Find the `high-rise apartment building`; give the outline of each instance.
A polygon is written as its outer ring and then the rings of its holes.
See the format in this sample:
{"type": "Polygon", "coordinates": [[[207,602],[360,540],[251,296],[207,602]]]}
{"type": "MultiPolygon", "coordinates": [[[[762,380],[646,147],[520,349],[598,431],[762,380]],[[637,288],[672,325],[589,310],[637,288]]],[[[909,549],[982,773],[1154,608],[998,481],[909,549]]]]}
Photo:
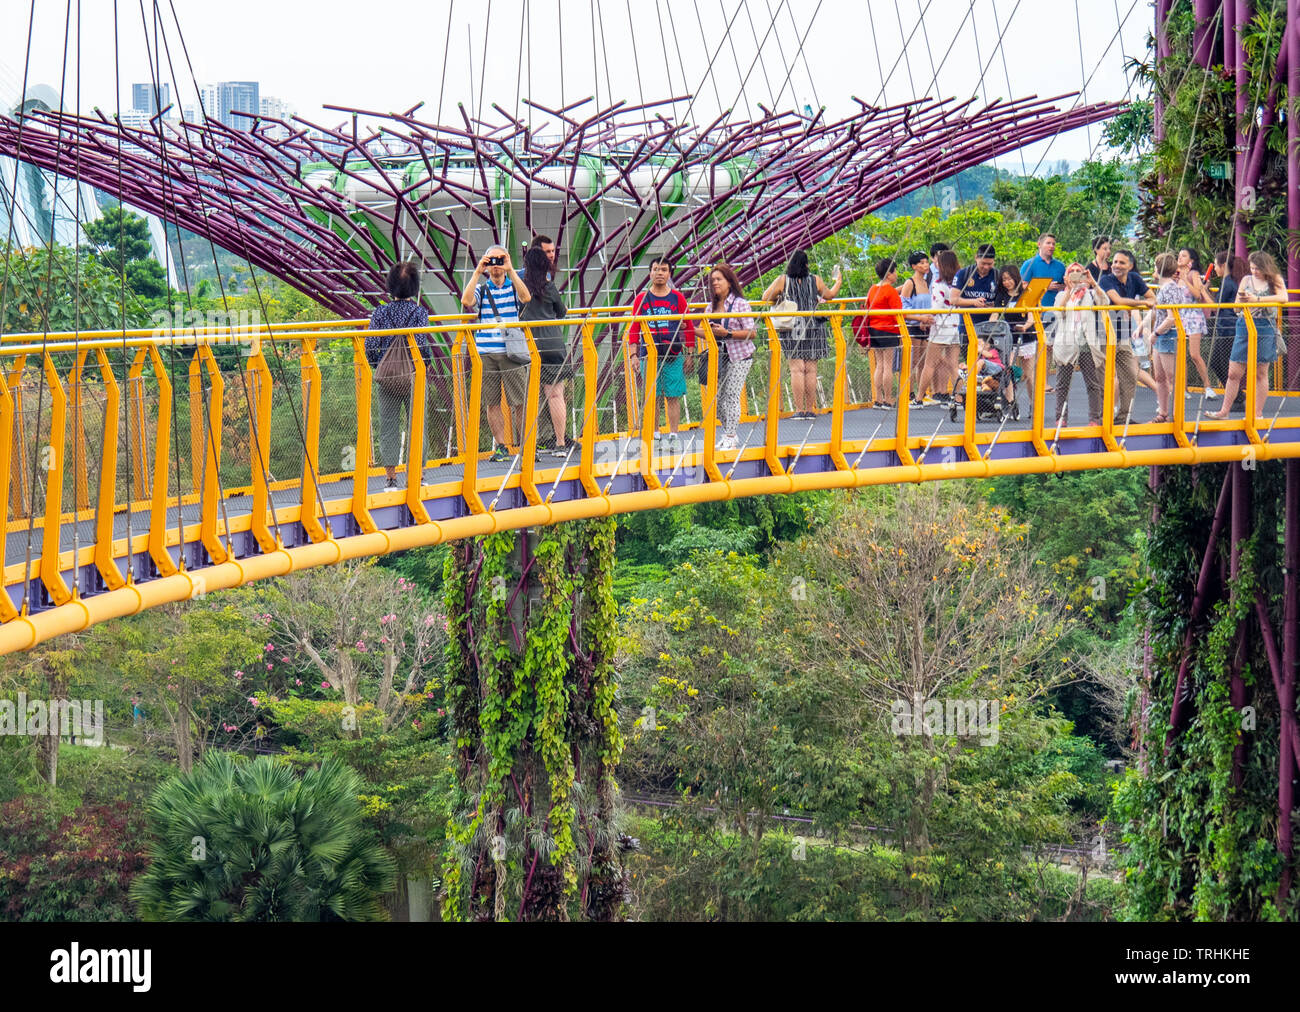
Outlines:
{"type": "Polygon", "coordinates": [[[146,116],[152,116],[158,113],[160,108],[166,108],[171,104],[170,89],[170,84],[162,83],[155,88],[154,83],[137,83],[132,85],[133,110],[146,116]]]}
{"type": "Polygon", "coordinates": [[[242,113],[252,116],[260,115],[259,82],[221,82],[216,85],[216,112],[209,111],[209,116],[217,119],[228,126],[238,129],[249,129],[252,125],[252,120],[234,113],[242,113]]]}

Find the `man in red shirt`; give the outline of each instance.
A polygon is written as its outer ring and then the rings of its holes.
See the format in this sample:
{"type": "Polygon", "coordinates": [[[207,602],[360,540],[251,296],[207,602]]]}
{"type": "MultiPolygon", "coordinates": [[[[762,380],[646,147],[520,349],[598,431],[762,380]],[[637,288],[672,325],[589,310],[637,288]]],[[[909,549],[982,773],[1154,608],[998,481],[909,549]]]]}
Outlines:
{"type": "MultiPolygon", "coordinates": [[[[638,345],[643,331],[648,330],[655,343],[657,358],[656,402],[659,398],[665,399],[665,413],[669,429],[667,448],[668,452],[681,452],[679,430],[682,400],[686,392],[685,374],[692,368],[695,338],[693,321],[667,320],[643,324],[634,322],[629,333],[629,344],[638,345]]],[[[637,295],[632,308],[633,317],[648,317],[685,314],[688,310],[687,298],[670,283],[674,265],[664,257],[657,257],[650,266],[650,286],[637,295]]],[[[656,405],[654,439],[659,440],[658,410],[656,405]]]]}

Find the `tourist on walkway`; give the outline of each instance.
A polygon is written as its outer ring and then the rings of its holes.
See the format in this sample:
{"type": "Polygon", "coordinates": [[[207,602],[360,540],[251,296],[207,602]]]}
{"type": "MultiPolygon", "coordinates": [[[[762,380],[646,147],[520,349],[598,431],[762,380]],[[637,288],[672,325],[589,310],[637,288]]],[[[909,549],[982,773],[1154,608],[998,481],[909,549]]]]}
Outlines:
{"type": "MultiPolygon", "coordinates": [[[[911,405],[919,408],[927,391],[920,388],[918,384],[926,356],[933,318],[928,315],[905,316],[912,349],[910,377],[911,405]]],[[[929,280],[930,258],[924,251],[916,250],[909,255],[908,264],[913,274],[904,282],[899,293],[904,308],[918,310],[931,308],[931,289],[929,280]]]]}
{"type": "Polygon", "coordinates": [[[1112,248],[1110,237],[1099,236],[1094,238],[1092,245],[1094,256],[1092,261],[1087,265],[1087,269],[1095,281],[1100,281],[1102,275],[1110,273],[1110,259],[1112,248]]]}
{"type": "MultiPolygon", "coordinates": [[[[927,397],[923,403],[927,405],[939,404],[950,408],[952,404],[951,386],[956,377],[963,322],[961,316],[955,313],[934,314],[926,362],[917,387],[923,390],[932,387],[935,393],[933,398],[927,397]]],[[[934,309],[953,309],[956,291],[953,286],[959,267],[957,255],[948,249],[938,253],[937,262],[938,277],[931,287],[931,304],[934,309]]]]}
{"type": "Polygon", "coordinates": [[[879,282],[869,290],[866,302],[868,312],[867,321],[868,353],[872,368],[872,389],[876,397],[871,407],[885,409],[894,408],[893,371],[895,351],[901,344],[900,317],[896,315],[881,315],[882,311],[903,309],[901,297],[894,286],[897,282],[897,266],[894,260],[886,258],[879,261],[875,267],[879,282]]]}
{"type": "Polygon", "coordinates": [[[940,253],[951,249],[949,244],[942,242],[936,242],[931,244],[929,251],[929,259],[931,264],[927,278],[931,287],[938,278],[938,265],[937,258],[940,253]]]}
{"type": "MultiPolygon", "coordinates": [[[[1157,423],[1169,422],[1172,416],[1177,345],[1177,332],[1174,311],[1157,308],[1152,318],[1153,353],[1157,400],[1157,413],[1150,421],[1157,423]]],[[[1156,306],[1184,304],[1189,300],[1189,293],[1183,283],[1177,256],[1168,252],[1157,256],[1154,265],[1157,287],[1156,306]]]]}
{"type": "MultiPolygon", "coordinates": [[[[1208,364],[1210,371],[1220,385],[1225,384],[1228,372],[1231,348],[1235,335],[1237,315],[1234,309],[1220,309],[1213,312],[1210,330],[1211,336],[1208,364]]],[[[1229,305],[1235,302],[1240,283],[1251,271],[1245,259],[1224,250],[1216,254],[1213,270],[1219,280],[1217,303],[1221,305],[1229,305]]],[[[1244,395],[1239,395],[1237,403],[1233,405],[1233,410],[1244,410],[1244,395]]]]}
{"type": "MultiPolygon", "coordinates": [[[[1049,284],[1040,301],[1040,305],[1045,308],[1054,308],[1059,293],[1064,289],[1065,264],[1055,258],[1056,236],[1045,232],[1038,239],[1036,254],[1021,265],[1020,270],[1023,282],[1028,286],[1033,280],[1045,278],[1049,280],[1049,284]]],[[[1059,315],[1054,312],[1046,312],[1042,317],[1049,358],[1049,372],[1053,366],[1052,352],[1059,315]]]]}
{"type": "MultiPolygon", "coordinates": [[[[686,393],[686,376],[692,367],[695,344],[695,325],[693,321],[665,320],[648,323],[634,322],[629,333],[629,343],[639,346],[642,335],[648,331],[654,342],[657,354],[657,372],[654,417],[654,439],[659,440],[658,400],[665,400],[665,414],[669,430],[667,448],[669,452],[681,452],[679,431],[683,399],[686,393]]],[[[649,287],[637,295],[632,305],[632,315],[636,317],[681,315],[688,312],[688,301],[684,295],[671,284],[674,263],[660,255],[651,262],[649,287]]]]}
{"type": "MultiPolygon", "coordinates": [[[[995,247],[990,244],[981,244],[977,249],[975,264],[963,268],[956,276],[954,282],[957,293],[952,300],[956,306],[966,308],[991,308],[997,300],[999,274],[994,265],[996,256],[995,247]]],[[[977,335],[1005,336],[1007,327],[993,315],[977,314],[970,317],[977,335]]]]}
{"type": "MultiPolygon", "coordinates": [[[[396,469],[401,451],[403,433],[409,424],[414,372],[406,334],[369,337],[365,338],[365,353],[375,378],[375,389],[379,412],[379,461],[386,474],[386,491],[397,488],[396,469]],[[389,352],[392,365],[379,370],[389,352]]],[[[377,331],[429,326],[429,312],[416,301],[420,288],[420,272],[414,263],[402,260],[389,269],[386,287],[391,300],[372,311],[368,330],[377,331]]],[[[417,333],[416,341],[426,365],[430,364],[432,347],[427,333],[417,333]]]]}
{"type": "Polygon", "coordinates": [[[534,236],[530,249],[539,249],[546,255],[549,266],[549,275],[551,279],[555,278],[558,272],[557,263],[558,256],[556,244],[552,238],[546,235],[539,234],[534,236]]]}
{"type": "Polygon", "coordinates": [[[491,461],[509,461],[508,443],[520,441],[528,378],[528,365],[507,358],[505,328],[518,324],[520,308],[531,300],[531,296],[504,247],[496,245],[489,248],[477,265],[461,297],[462,306],[477,313],[479,324],[497,322],[505,325],[475,332],[474,339],[482,364],[482,392],[489,424],[495,443],[491,461]],[[514,432],[507,435],[502,407],[503,387],[505,400],[510,409],[514,432]]]}
{"type": "MultiPolygon", "coordinates": [[[[1182,310],[1180,315],[1187,338],[1188,353],[1203,387],[1205,400],[1216,400],[1218,395],[1213,389],[1205,360],[1202,353],[1202,342],[1207,332],[1207,321],[1204,311],[1198,309],[1182,310]]],[[[1177,254],[1177,279],[1186,292],[1188,302],[1212,304],[1212,299],[1203,279],[1203,269],[1198,253],[1193,249],[1184,247],[1177,254]]]]}
{"type": "MultiPolygon", "coordinates": [[[[1113,254],[1111,274],[1102,277],[1098,285],[1108,298],[1111,305],[1130,310],[1154,307],[1155,296],[1138,273],[1135,256],[1131,251],[1123,250],[1113,254]]],[[[1137,367],[1132,344],[1132,313],[1128,311],[1112,313],[1116,342],[1115,370],[1118,382],[1118,399],[1116,404],[1115,425],[1126,425],[1130,419],[1137,380],[1137,367]]]]}
{"type": "MultiPolygon", "coordinates": [[[[818,362],[830,355],[826,319],[813,317],[797,317],[793,328],[780,333],[783,356],[789,362],[794,418],[811,419],[815,417],[817,401],[818,362]]],[[[799,249],[791,256],[785,274],[775,279],[763,294],[762,299],[771,305],[781,298],[792,300],[801,312],[815,311],[822,302],[837,298],[842,286],[842,278],[837,266],[833,285],[828,287],[819,276],[810,272],[807,251],[799,249]]]]}
{"type": "MultiPolygon", "coordinates": [[[[548,452],[557,457],[568,457],[570,450],[565,436],[566,424],[565,384],[573,374],[572,357],[564,327],[548,326],[530,329],[540,360],[542,393],[549,412],[553,435],[547,446],[538,445],[538,452],[548,452]]],[[[522,323],[564,319],[568,312],[554,283],[550,278],[551,263],[543,249],[536,245],[525,254],[523,279],[531,297],[518,316],[522,323]]]]}
{"type": "Polygon", "coordinates": [[[1008,364],[1013,367],[1019,362],[1022,369],[1024,382],[1029,393],[1029,403],[1033,407],[1036,376],[1036,358],[1038,353],[1037,330],[1029,313],[1025,311],[1014,312],[1025,289],[1019,269],[1015,264],[1009,263],[998,268],[999,288],[994,305],[1008,309],[1001,316],[1011,335],[1011,357],[1008,364]]]}
{"type": "MultiPolygon", "coordinates": [[[[733,450],[739,448],[738,431],[742,393],[753,359],[756,328],[752,316],[712,320],[708,325],[719,349],[718,416],[722,424],[723,434],[717,447],[722,450],[733,450]]],[[[751,305],[744,299],[742,287],[732,267],[724,263],[714,267],[709,275],[710,311],[714,313],[752,313],[751,305]]]]}
{"type": "Polygon", "coordinates": [[[1257,413],[1261,411],[1269,391],[1269,367],[1278,356],[1278,337],[1275,322],[1277,305],[1286,303],[1288,296],[1285,281],[1272,256],[1263,252],[1254,252],[1248,258],[1251,274],[1241,282],[1236,295],[1236,302],[1264,304],[1259,308],[1239,309],[1224,398],[1224,406],[1216,413],[1207,412],[1208,417],[1219,419],[1226,418],[1246,375],[1248,364],[1249,337],[1247,315],[1253,318],[1257,335],[1256,384],[1255,409],[1257,413]]]}
{"type": "Polygon", "coordinates": [[[1102,384],[1105,352],[1104,328],[1098,313],[1091,308],[1100,304],[1104,298],[1086,270],[1080,264],[1072,263],[1065,273],[1065,288],[1056,304],[1061,308],[1053,354],[1057,366],[1055,426],[1069,425],[1068,408],[1072,376],[1076,369],[1083,375],[1089,406],[1088,425],[1100,425],[1104,405],[1102,384]]]}

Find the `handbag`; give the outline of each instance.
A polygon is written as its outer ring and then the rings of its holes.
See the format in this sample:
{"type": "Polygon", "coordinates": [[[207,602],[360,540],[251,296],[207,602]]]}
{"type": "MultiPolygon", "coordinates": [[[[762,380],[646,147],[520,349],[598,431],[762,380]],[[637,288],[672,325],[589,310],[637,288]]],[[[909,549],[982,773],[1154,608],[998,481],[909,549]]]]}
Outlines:
{"type": "Polygon", "coordinates": [[[490,286],[484,284],[483,289],[491,305],[495,320],[504,332],[505,354],[510,361],[522,364],[531,364],[531,352],[523,329],[516,327],[505,327],[494,299],[490,286]]]}
{"type": "Polygon", "coordinates": [[[790,283],[792,279],[787,276],[784,297],[779,301],[773,304],[770,311],[772,325],[779,333],[786,333],[794,330],[802,318],[794,315],[776,315],[780,314],[794,314],[799,312],[799,307],[796,301],[789,297],[790,283]]]}

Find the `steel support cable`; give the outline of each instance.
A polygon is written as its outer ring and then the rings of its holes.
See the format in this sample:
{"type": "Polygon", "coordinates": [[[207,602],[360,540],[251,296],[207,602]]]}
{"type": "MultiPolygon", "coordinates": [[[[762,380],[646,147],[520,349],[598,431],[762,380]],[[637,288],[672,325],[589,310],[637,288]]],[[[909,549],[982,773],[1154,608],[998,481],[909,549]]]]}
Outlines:
{"type": "MultiPolygon", "coordinates": [[[[122,406],[125,424],[122,437],[126,451],[126,508],[125,512],[127,543],[127,586],[134,584],[134,561],[132,491],[132,448],[130,438],[131,401],[126,330],[126,274],[124,261],[119,264],[121,308],[120,319],[122,334],[122,406]]],[[[117,131],[117,190],[119,194],[123,192],[120,60],[118,0],[113,0],[114,46],[114,72],[117,131]]],[[[125,247],[125,233],[124,208],[119,198],[119,250],[125,247]]],[[[114,489],[116,491],[116,475],[113,475],[114,489]]]]}
{"type": "MultiPolygon", "coordinates": [[[[0,322],[7,318],[8,284],[14,266],[12,262],[15,213],[19,214],[29,227],[33,234],[38,234],[41,229],[19,200],[19,188],[18,175],[23,162],[16,154],[21,152],[26,116],[22,108],[26,98],[34,17],[34,0],[30,11],[26,53],[20,93],[16,135],[14,166],[14,181],[9,205],[11,209],[4,246],[5,256],[4,274],[0,279],[0,322]]],[[[59,205],[69,212],[74,211],[58,191],[57,174],[51,181],[52,218],[56,218],[59,205]]],[[[19,257],[18,264],[27,284],[32,287],[37,276],[25,258],[19,257]]],[[[63,281],[69,284],[73,282],[73,274],[65,267],[61,265],[58,272],[63,281]]],[[[37,169],[40,177],[44,181],[44,170],[37,169]]],[[[95,316],[96,322],[106,322],[95,316]]]]}
{"type": "MultiPolygon", "coordinates": [[[[992,0],[992,5],[995,27],[998,31],[999,44],[995,48],[1000,54],[1007,86],[1007,94],[1009,100],[1014,92],[1009,73],[1009,67],[1006,56],[1006,47],[1002,42],[1005,29],[1001,26],[997,8],[997,0],[992,0]]],[[[1018,149],[1018,153],[1022,167],[1022,176],[1028,176],[1027,166],[1024,157],[1023,147],[1018,149]]],[[[1008,29],[1019,8],[1021,0],[1016,0],[1016,4],[1006,21],[1008,29]]],[[[1115,0],[1116,14],[1118,20],[1118,0],[1115,0]]]]}
{"type": "MultiPolygon", "coordinates": [[[[1086,67],[1083,48],[1082,29],[1082,21],[1079,6],[1079,0],[1074,0],[1074,8],[1076,19],[1076,32],[1080,65],[1080,75],[1082,80],[1086,72],[1086,67]]],[[[1090,149],[1092,145],[1090,124],[1085,124],[1086,139],[1090,149]]],[[[1086,89],[1087,85],[1086,80],[1079,95],[1086,105],[1087,100],[1086,89]]]]}
{"type": "MultiPolygon", "coordinates": [[[[217,500],[225,527],[227,551],[233,556],[234,552],[226,499],[226,492],[221,475],[219,448],[216,443],[215,432],[210,424],[211,408],[211,383],[200,361],[199,384],[203,410],[202,424],[204,435],[203,443],[205,455],[209,450],[214,458],[217,489],[217,500]]],[[[209,235],[209,245],[224,311],[229,314],[229,305],[214,244],[209,235]]],[[[157,53],[160,79],[162,58],[165,54],[173,86],[177,86],[177,77],[164,31],[162,41],[162,51],[157,53]]],[[[187,311],[193,309],[192,295],[187,266],[183,254],[179,257],[187,311]]],[[[202,465],[199,493],[200,503],[204,500],[206,493],[207,472],[206,459],[202,465]]],[[[160,151],[164,145],[161,136],[163,110],[160,92],[154,102],[158,118],[160,134],[160,151]]],[[[192,165],[198,163],[187,131],[181,132],[192,165]]],[[[205,199],[201,188],[199,194],[200,213],[206,214],[205,199]]],[[[238,373],[244,385],[245,399],[248,404],[247,382],[242,369],[238,373]]],[[[249,410],[250,429],[256,434],[256,428],[250,403],[249,410]]],[[[178,248],[183,250],[180,235],[180,225],[175,225],[178,248]]],[[[155,21],[160,20],[160,12],[154,0],[155,21]]],[[[168,224],[163,220],[164,237],[166,237],[168,224]]],[[[269,470],[263,465],[264,474],[269,478],[269,470]]],[[[260,442],[256,440],[258,451],[260,458],[260,442]]],[[[195,355],[198,358],[198,346],[196,342],[195,355]]],[[[173,338],[175,329],[173,320],[173,338]]]]}
{"type": "MultiPolygon", "coordinates": [[[[280,378],[300,442],[304,449],[306,469],[316,491],[316,508],[323,513],[325,509],[325,501],[320,487],[318,468],[312,465],[302,421],[292,395],[292,390],[287,380],[273,324],[270,323],[263,294],[252,264],[245,254],[244,258],[249,267],[250,277],[261,313],[267,321],[266,326],[268,338],[272,346],[273,356],[280,374],[280,378]]],[[[169,0],[178,38],[191,81],[198,92],[198,85],[192,63],[175,8],[174,0],[169,0]]],[[[217,165],[223,188],[227,196],[242,246],[247,250],[248,240],[234,212],[234,202],[223,164],[219,159],[217,165]]],[[[274,502],[268,490],[273,520],[276,519],[274,502]]],[[[203,101],[199,92],[200,107],[203,101]]]]}
{"type": "MultiPolygon", "coordinates": [[[[81,302],[80,293],[80,252],[74,250],[74,367],[72,375],[75,379],[74,395],[77,408],[72,417],[73,447],[72,462],[73,482],[72,534],[73,548],[73,581],[72,594],[74,601],[80,598],[79,548],[80,544],[79,504],[77,500],[77,484],[80,476],[77,467],[77,449],[85,456],[83,415],[84,411],[84,378],[80,363],[81,302]]],[[[77,24],[75,68],[76,81],[75,92],[75,108],[79,116],[81,107],[81,0],[76,1],[77,24]]],[[[74,163],[74,200],[75,206],[74,223],[79,233],[81,226],[81,146],[77,144],[74,163]]],[[[60,518],[59,544],[61,549],[62,535],[62,522],[60,518]]],[[[63,489],[61,484],[59,494],[61,507],[63,489]]],[[[89,478],[87,474],[87,495],[89,492],[89,478]]]]}
{"type": "MultiPolygon", "coordinates": [[[[40,447],[40,428],[45,386],[45,362],[48,357],[47,348],[51,323],[49,311],[53,296],[51,286],[55,246],[55,226],[58,214],[51,214],[45,283],[46,299],[44,310],[44,324],[41,346],[41,365],[39,371],[38,393],[34,429],[34,447],[40,447]]],[[[37,472],[42,453],[33,453],[24,570],[24,588],[20,612],[26,614],[28,610],[31,582],[31,551],[35,520],[37,472]]],[[[63,49],[59,92],[60,96],[60,107],[56,115],[57,128],[61,133],[63,112],[61,99],[66,87],[66,71],[71,18],[71,0],[67,0],[63,49]]],[[[56,151],[54,175],[56,190],[62,151],[61,145],[56,151]]],[[[53,430],[53,419],[51,419],[51,438],[53,430]]]]}
{"type": "MultiPolygon", "coordinates": [[[[437,122],[441,122],[445,91],[447,64],[447,56],[450,52],[450,44],[451,30],[454,13],[455,0],[449,0],[447,28],[444,46],[444,55],[441,75],[438,107],[437,122]]],[[[201,108],[201,93],[199,99],[201,108]]]]}
{"type": "MultiPolygon", "coordinates": [[[[144,9],[144,0],[139,0],[146,54],[149,61],[155,108],[161,108],[161,56],[158,46],[158,16],[157,1],[153,0],[153,43],[151,48],[149,38],[149,20],[144,9]]],[[[186,568],[186,548],[182,478],[182,462],[180,458],[178,413],[174,409],[171,413],[173,453],[176,470],[176,504],[179,540],[178,547],[179,563],[178,568],[183,572],[186,568]]],[[[167,169],[167,150],[162,128],[162,117],[159,111],[156,127],[159,147],[163,204],[167,204],[167,194],[169,175],[167,169]]],[[[174,339],[168,342],[168,367],[171,374],[172,396],[176,397],[175,348],[174,339]]],[[[170,280],[170,241],[164,244],[164,273],[170,280]]],[[[161,550],[167,551],[165,544],[161,550]]],[[[172,201],[174,207],[174,190],[172,201]]]]}
{"type": "MultiPolygon", "coordinates": [[[[1138,0],[1133,0],[1128,11],[1125,15],[1123,21],[1118,24],[1115,32],[1111,37],[1093,69],[1081,85],[1085,88],[1098,71],[1110,50],[1122,35],[1122,31],[1138,4],[1138,0]]],[[[1047,146],[1031,174],[1036,174],[1050,152],[1051,147],[1065,127],[1061,126],[1047,141],[1047,146]]],[[[1080,98],[1076,97],[1073,108],[1078,106],[1080,98]]]]}

